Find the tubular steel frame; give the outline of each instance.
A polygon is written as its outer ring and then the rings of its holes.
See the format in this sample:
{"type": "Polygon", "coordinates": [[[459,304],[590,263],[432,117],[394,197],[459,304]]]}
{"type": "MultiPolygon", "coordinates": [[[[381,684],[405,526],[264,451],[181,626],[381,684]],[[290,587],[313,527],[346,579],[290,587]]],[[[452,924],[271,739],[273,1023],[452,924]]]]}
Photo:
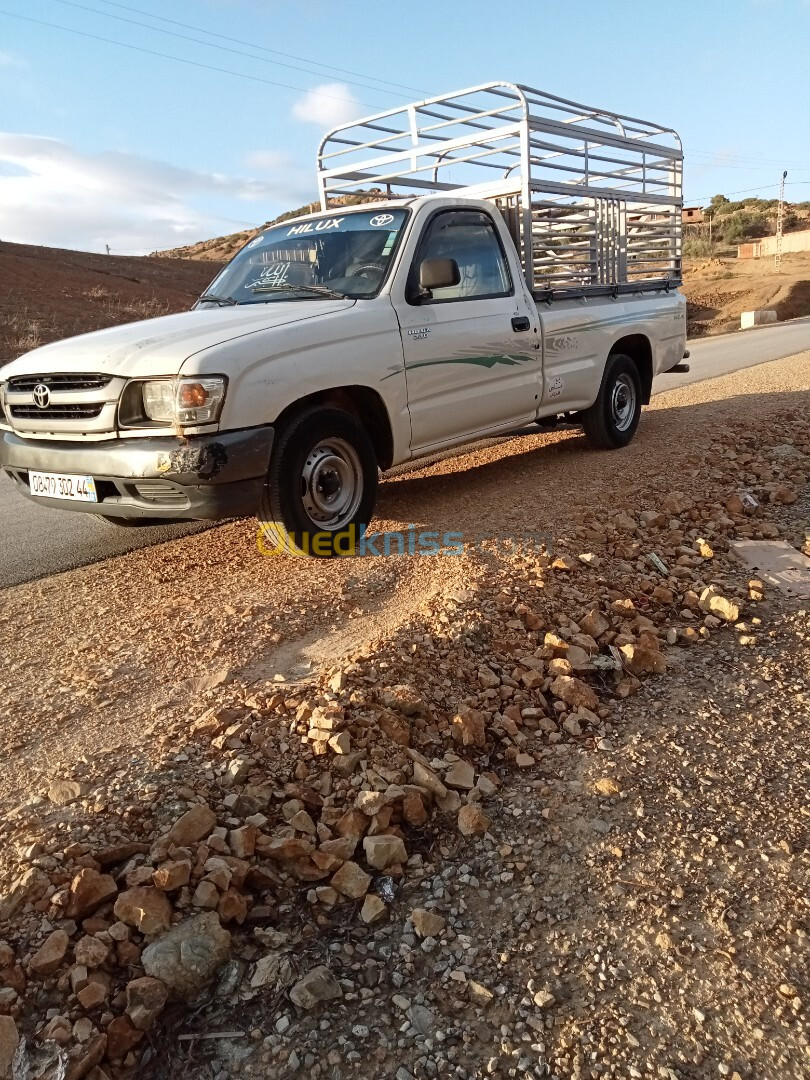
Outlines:
{"type": "Polygon", "coordinates": [[[492,200],[502,212],[522,258],[528,284],[535,293],[628,291],[638,288],[675,288],[681,280],[682,147],[676,131],[628,116],[586,106],[518,84],[495,82],[415,103],[337,127],[326,135],[318,150],[319,191],[323,209],[373,188],[385,199],[440,193],[492,200]]]}

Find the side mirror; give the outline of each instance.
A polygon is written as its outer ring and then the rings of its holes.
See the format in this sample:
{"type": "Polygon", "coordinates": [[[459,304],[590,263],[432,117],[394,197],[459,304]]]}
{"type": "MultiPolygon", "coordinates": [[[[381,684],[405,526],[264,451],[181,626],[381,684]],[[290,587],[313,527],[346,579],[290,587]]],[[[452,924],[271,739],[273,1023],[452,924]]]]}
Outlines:
{"type": "Polygon", "coordinates": [[[435,289],[451,287],[459,284],[461,280],[459,266],[453,258],[432,258],[422,261],[419,272],[419,283],[422,290],[428,293],[435,289]]]}

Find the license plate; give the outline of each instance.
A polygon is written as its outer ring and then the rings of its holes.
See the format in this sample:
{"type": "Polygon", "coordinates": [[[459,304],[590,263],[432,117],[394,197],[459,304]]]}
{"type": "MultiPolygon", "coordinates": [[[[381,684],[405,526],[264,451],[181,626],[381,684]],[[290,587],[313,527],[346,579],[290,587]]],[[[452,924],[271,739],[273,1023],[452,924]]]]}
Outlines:
{"type": "Polygon", "coordinates": [[[29,476],[30,493],[34,496],[77,501],[98,502],[94,479],[90,476],[68,475],[36,472],[30,471],[29,476]]]}

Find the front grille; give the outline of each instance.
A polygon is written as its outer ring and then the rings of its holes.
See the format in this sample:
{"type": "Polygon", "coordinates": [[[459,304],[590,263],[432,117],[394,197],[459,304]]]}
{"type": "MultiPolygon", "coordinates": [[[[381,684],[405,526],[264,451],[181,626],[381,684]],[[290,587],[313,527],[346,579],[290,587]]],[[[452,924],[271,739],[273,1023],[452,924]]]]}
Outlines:
{"type": "Polygon", "coordinates": [[[9,411],[12,418],[17,419],[40,420],[55,420],[92,419],[98,417],[104,406],[104,402],[99,403],[77,404],[70,404],[54,403],[43,409],[35,405],[9,405],[9,411]]]}
{"type": "Polygon", "coordinates": [[[44,384],[52,391],[74,391],[103,389],[110,383],[112,376],[100,374],[74,373],[64,374],[38,375],[29,375],[17,376],[10,379],[8,385],[10,391],[17,393],[32,392],[37,385],[44,384]]]}

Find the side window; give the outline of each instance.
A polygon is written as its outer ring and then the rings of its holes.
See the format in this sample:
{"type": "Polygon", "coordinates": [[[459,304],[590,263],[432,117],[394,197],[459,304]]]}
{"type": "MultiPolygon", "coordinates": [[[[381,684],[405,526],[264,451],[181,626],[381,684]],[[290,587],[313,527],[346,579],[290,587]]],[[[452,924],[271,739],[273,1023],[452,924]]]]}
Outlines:
{"type": "Polygon", "coordinates": [[[459,266],[460,280],[458,285],[434,290],[431,302],[505,296],[513,292],[508,265],[494,224],[487,214],[477,211],[447,211],[439,214],[431,221],[418,251],[412,271],[412,281],[414,288],[418,285],[419,267],[424,259],[441,258],[453,258],[459,266]]]}

